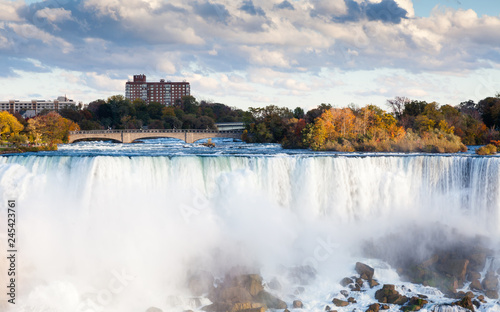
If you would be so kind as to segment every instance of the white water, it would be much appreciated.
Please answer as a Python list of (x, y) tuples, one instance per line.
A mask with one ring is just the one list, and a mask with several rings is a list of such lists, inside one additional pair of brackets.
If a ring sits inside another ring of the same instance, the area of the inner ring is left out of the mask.
[[(390, 233), (412, 237), (414, 229), (424, 232), (435, 227), (454, 228), (467, 235), (483, 235), (490, 238), (493, 248), (500, 242), (500, 158), (415, 156), (407, 157), (296, 157), (289, 156), (259, 157), (130, 157), (14, 156), (0, 158), (0, 203), (14, 198), (18, 201), (19, 275), (18, 305), (8, 311), (144, 311), (152, 305), (172, 312), (192, 308), (185, 282), (188, 272), (203, 269), (219, 277), (236, 264), (260, 270), (266, 280), (278, 275), (284, 287), (282, 294), (289, 305), (294, 298), (288, 296), (296, 285), (284, 278), (283, 268), (306, 264), (317, 268), (319, 278), (307, 287), (301, 298), (313, 310), (322, 311), (324, 307), (341, 288), (337, 281), (352, 274), (354, 262), (362, 255), (362, 242), (368, 238), (381, 237)], [(393, 269), (373, 259), (363, 259), (375, 267), (380, 282), (393, 282), (399, 278)], [(368, 306), (368, 292), (357, 297), (360, 308)], [(492, 302), (481, 311), (498, 311), (496, 303)], [(4, 274), (6, 263), (1, 261), (0, 274)], [(0, 238), (5, 242), (5, 230), (1, 230)], [(5, 213), (0, 228), (5, 229)], [(420, 292), (435, 292), (421, 287)]]

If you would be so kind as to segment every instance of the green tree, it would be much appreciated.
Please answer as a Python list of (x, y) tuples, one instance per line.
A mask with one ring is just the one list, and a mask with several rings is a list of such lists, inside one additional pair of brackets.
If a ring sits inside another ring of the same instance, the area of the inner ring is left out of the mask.
[(305, 117), (305, 113), (303, 109), (300, 107), (296, 107), (294, 110), (293, 114), (294, 118), (299, 119), (303, 119)]
[(156, 102), (152, 102), (147, 105), (147, 110), (148, 114), (151, 119), (161, 119), (162, 117), (162, 111), (165, 106), (160, 103)]
[(500, 129), (500, 98), (494, 97), (489, 97), (482, 100), (478, 102), (478, 109), (484, 122), (487, 127), (491, 128)]
[(314, 122), (316, 118), (320, 117), (324, 112), (331, 109), (333, 105), (329, 104), (322, 103), (316, 108), (308, 111), (306, 114), (305, 118), (307, 123), (312, 123)]

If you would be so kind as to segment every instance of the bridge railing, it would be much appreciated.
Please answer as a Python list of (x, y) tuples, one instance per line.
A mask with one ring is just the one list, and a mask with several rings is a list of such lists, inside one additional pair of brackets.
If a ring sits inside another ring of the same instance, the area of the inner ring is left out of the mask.
[(95, 130), (73, 131), (68, 132), (70, 135), (83, 134), (101, 134), (124, 133), (226, 133), (230, 133), (241, 134), (244, 130), (214, 130), (192, 129), (149, 129), (145, 130), (137, 129), (124, 129), (122, 130)]

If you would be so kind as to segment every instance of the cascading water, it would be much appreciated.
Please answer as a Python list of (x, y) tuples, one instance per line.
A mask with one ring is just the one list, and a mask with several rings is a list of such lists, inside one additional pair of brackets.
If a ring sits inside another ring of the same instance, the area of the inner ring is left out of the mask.
[[(221, 277), (232, 266), (254, 267), (265, 277), (279, 276), (281, 268), (307, 264), (315, 268), (320, 277), (302, 296), (310, 299), (311, 309), (324, 310), (322, 303), (341, 278), (352, 271), (353, 259), (360, 259), (364, 239), (408, 231), (412, 225), (422, 229), (436, 225), (458, 229), (468, 235), (483, 235), (489, 237), (493, 247), (500, 242), (500, 158), (451, 156), (384, 156), (350, 157), (341, 155), (322, 157), (293, 155), (227, 156), (190, 156), (22, 156), (0, 157), (0, 203), (15, 198), (18, 204), (19, 276), (18, 306), (5, 306), (10, 311), (144, 311), (152, 305), (167, 311), (180, 311), (197, 305), (189, 301), (190, 295), (185, 285), (186, 277), (191, 271), (204, 270)], [(365, 259), (377, 267), (379, 279), (396, 280), (398, 276), (387, 264)], [(7, 263), (3, 260), (0, 274), (4, 274)], [(1, 230), (2, 243), (7, 238)]]

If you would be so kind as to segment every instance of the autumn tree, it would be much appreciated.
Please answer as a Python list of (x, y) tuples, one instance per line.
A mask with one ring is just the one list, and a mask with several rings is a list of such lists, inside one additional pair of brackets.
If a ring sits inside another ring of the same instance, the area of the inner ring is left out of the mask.
[(18, 119), (6, 111), (1, 111), (0, 114), (0, 134), (3, 140), (7, 140), (12, 136), (14, 136), (24, 129), (23, 125), (18, 121)]
[(310, 110), (306, 113), (305, 118), (306, 122), (308, 123), (312, 123), (314, 122), (316, 118), (320, 117), (324, 112), (332, 108), (332, 106), (333, 105), (329, 104), (322, 103), (316, 108)]
[(305, 127), (306, 129), (306, 124), (305, 119), (290, 118), (287, 122), (286, 129), (286, 133), (284, 138), (282, 144), (284, 148), (305, 148), (304, 143), (303, 136)]
[(71, 120), (64, 118), (55, 112), (51, 112), (46, 115), (38, 116), (29, 120), (27, 129), (32, 141), (36, 143), (55, 143), (55, 144), (68, 142), (69, 131), (76, 131), (80, 130), (79, 126)]

